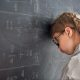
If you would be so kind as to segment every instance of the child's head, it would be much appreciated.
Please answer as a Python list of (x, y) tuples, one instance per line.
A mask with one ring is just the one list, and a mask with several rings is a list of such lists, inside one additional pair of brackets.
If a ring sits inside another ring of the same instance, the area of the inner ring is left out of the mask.
[(79, 32), (80, 28), (80, 20), (77, 16), (77, 15), (73, 13), (66, 12), (62, 14), (51, 24), (51, 35), (54, 42), (55, 44), (56, 42), (56, 44), (62, 52), (69, 54), (72, 54), (74, 52), (75, 48), (80, 42), (80, 35), (79, 37), (80, 30)]

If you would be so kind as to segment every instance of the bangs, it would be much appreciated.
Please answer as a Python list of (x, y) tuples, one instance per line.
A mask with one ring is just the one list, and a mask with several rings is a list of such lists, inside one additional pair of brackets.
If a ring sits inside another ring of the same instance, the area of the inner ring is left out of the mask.
[(63, 31), (65, 28), (64, 26), (63, 28), (64, 25), (60, 23), (56, 24), (54, 24), (56, 23), (52, 24), (51, 35), (53, 35), (58, 32), (58, 33)]

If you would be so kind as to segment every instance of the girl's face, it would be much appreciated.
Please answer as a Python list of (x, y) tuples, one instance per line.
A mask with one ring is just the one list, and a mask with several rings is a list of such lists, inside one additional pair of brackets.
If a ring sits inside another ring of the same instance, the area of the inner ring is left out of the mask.
[(65, 31), (62, 33), (55, 33), (53, 38), (55, 39), (56, 45), (57, 43), (59, 50), (60, 48), (60, 51), (69, 55), (73, 53), (74, 51), (75, 46), (74, 45), (74, 39), (72, 37), (72, 31), (70, 31), (70, 29), (66, 31)]

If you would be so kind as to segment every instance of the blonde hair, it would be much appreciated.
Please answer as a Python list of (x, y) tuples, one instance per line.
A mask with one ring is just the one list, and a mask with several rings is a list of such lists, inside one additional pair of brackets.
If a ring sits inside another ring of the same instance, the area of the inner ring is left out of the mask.
[(70, 25), (68, 26), (78, 31), (79, 33), (80, 31), (80, 15), (78, 14), (67, 12), (66, 12), (62, 14), (58, 17), (57, 18), (53, 23), (52, 21), (51, 28), (51, 33), (53, 36), (55, 32), (60, 32), (64, 30), (66, 26), (64, 25)]

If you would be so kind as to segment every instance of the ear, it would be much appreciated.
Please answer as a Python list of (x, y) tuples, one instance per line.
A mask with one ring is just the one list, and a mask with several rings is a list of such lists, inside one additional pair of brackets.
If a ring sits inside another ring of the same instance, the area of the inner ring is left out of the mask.
[(71, 37), (73, 32), (71, 28), (70, 27), (66, 27), (65, 29), (65, 33), (70, 37)]

